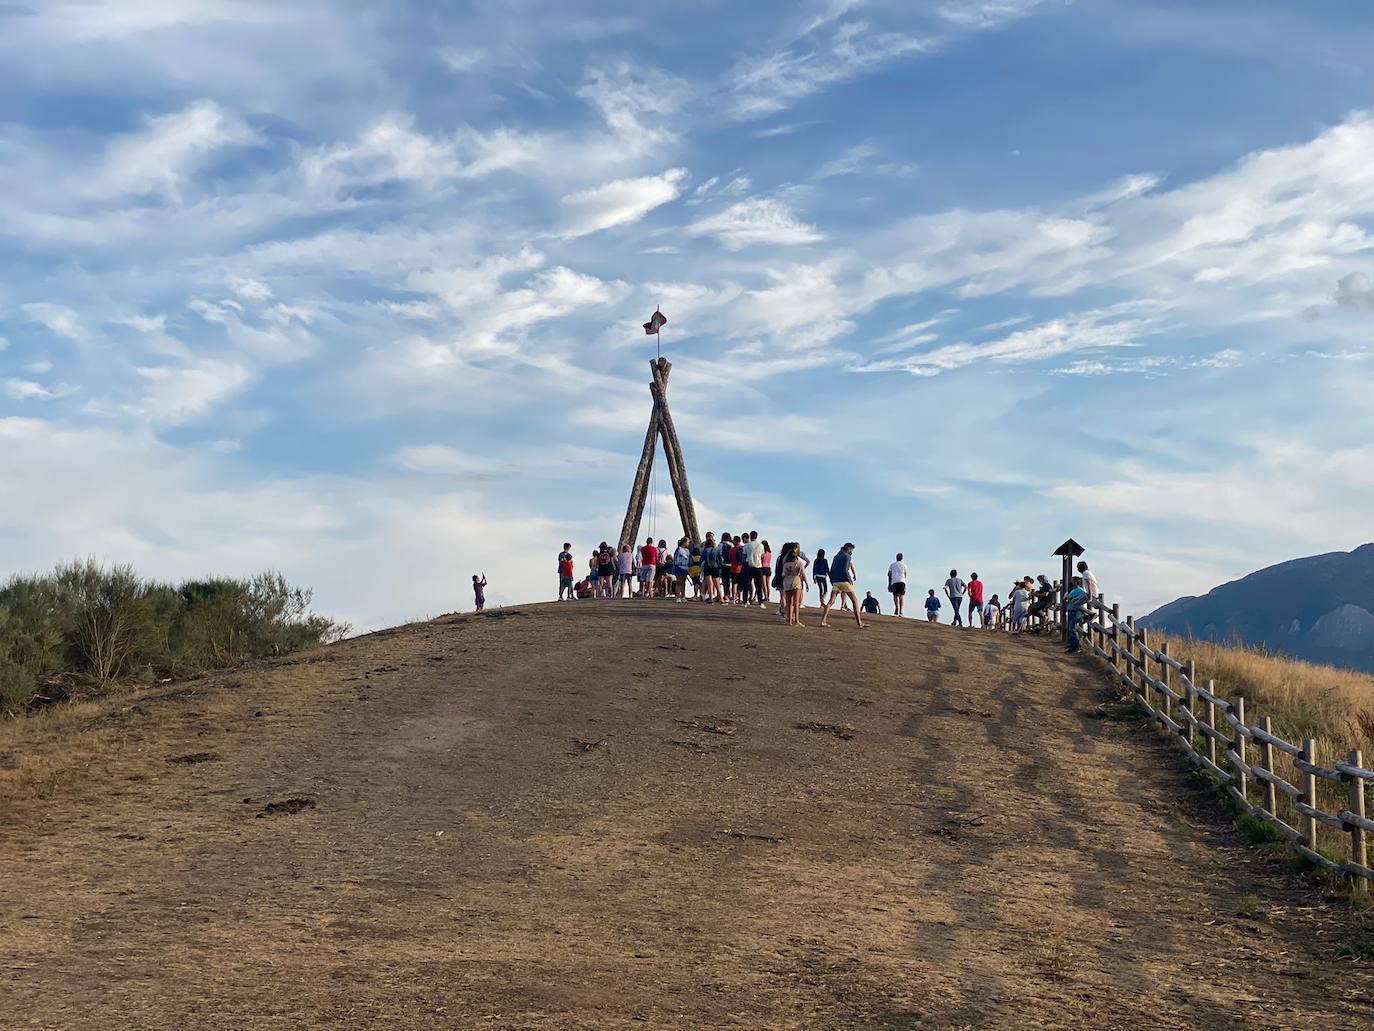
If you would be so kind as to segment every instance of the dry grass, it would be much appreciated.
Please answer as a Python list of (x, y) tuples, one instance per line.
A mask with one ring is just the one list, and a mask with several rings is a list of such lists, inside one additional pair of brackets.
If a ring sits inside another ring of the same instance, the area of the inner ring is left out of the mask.
[(1195, 660), (1199, 682), (1213, 679), (1218, 693), (1227, 698), (1244, 696), (1250, 720), (1269, 715), (1279, 736), (1298, 744), (1308, 737), (1316, 739), (1319, 761), (1327, 765), (1353, 748), (1361, 748), (1367, 756), (1374, 755), (1374, 676), (1285, 658), (1250, 649), (1197, 640), (1173, 638), (1169, 640), (1170, 654), (1182, 661)]

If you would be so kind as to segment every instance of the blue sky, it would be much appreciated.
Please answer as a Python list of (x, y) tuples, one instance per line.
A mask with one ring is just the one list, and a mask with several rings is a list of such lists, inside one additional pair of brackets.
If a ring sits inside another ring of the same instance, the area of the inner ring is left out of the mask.
[[(548, 597), (557, 545), (570, 538), (580, 551), (617, 533), (648, 413), (645, 318), (662, 303), (673, 406), (704, 528), (749, 529), (831, 548), (852, 538), (869, 588), (900, 548), (921, 588), (955, 564), (1001, 586), (1015, 575), (1049, 568), (1049, 552), (1068, 534), (1086, 544), (1107, 590), (1136, 613), (1281, 559), (1367, 541), (1374, 503), (1371, 327), (1374, 323), (1374, 11), (1365, 3), (1185, 3), (1043, 0), (673, 4), (479, 3), (20, 0), (0, 6), (0, 570), (24, 570), (87, 553), (167, 577), (276, 568), (315, 588), (319, 608), (366, 628), (469, 605), (468, 575), (486, 570), (498, 603)], [(657, 533), (673, 536), (672, 500), (661, 477)]]

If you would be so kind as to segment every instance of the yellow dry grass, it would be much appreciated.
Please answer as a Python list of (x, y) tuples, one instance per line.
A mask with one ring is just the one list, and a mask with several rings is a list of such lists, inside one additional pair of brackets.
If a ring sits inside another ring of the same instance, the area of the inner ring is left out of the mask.
[(1362, 748), (1367, 758), (1374, 756), (1374, 676), (1305, 662), (1240, 647), (1192, 639), (1170, 638), (1170, 654), (1182, 661), (1195, 660), (1198, 682), (1215, 681), (1216, 693), (1228, 698), (1245, 697), (1248, 722), (1270, 715), (1277, 734), (1300, 746), (1305, 738), (1316, 738), (1319, 760), (1327, 765), (1353, 748)]

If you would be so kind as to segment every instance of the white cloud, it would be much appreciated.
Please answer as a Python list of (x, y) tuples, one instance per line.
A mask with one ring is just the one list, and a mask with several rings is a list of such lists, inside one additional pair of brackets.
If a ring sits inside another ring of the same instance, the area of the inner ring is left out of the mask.
[(758, 118), (782, 110), (799, 100), (839, 83), (847, 81), (899, 58), (931, 49), (932, 42), (895, 32), (873, 30), (868, 23), (860, 21), (842, 22), (829, 31), (825, 40), (811, 39), (821, 29), (833, 25), (833, 18), (817, 21), (798, 43), (768, 55), (751, 55), (738, 62), (730, 78), (731, 112), (738, 119)]
[(712, 236), (729, 250), (739, 250), (745, 247), (759, 245), (797, 245), (817, 242), (825, 238), (816, 228), (797, 219), (789, 207), (782, 202), (771, 198), (754, 198), (733, 204), (719, 213), (699, 219), (690, 225), (686, 231), (689, 236)]
[(472, 455), (447, 445), (430, 444), (426, 445), (409, 445), (401, 448), (390, 458), (393, 465), (410, 472), (449, 475), (464, 477), (488, 477), (499, 471), (501, 466), (491, 459)]
[(562, 235), (566, 237), (578, 237), (616, 226), (638, 221), (653, 209), (676, 199), (687, 176), (686, 169), (675, 168), (658, 175), (613, 181), (594, 188), (567, 195), (561, 201), (565, 220)]
[(21, 305), (21, 309), (30, 320), (42, 325), (55, 335), (76, 342), (81, 342), (87, 339), (87, 333), (81, 324), (79, 314), (69, 307), (59, 304), (34, 302)]
[(921, 376), (933, 376), (977, 363), (1000, 365), (1039, 361), (1078, 351), (1116, 348), (1134, 346), (1150, 329), (1150, 323), (1145, 319), (1121, 316), (1114, 312), (1101, 311), (1080, 314), (1052, 320), (1036, 327), (1017, 331), (999, 339), (980, 343), (952, 343), (911, 355), (855, 366), (853, 371), (864, 372), (902, 371)]
[(227, 147), (260, 143), (259, 135), (240, 119), (228, 113), (212, 100), (200, 100), (177, 112), (146, 118), (142, 131), (117, 139), (107, 151), (102, 164), (86, 182), (86, 190), (91, 196), (110, 197), (147, 193), (158, 193), (178, 201), (187, 176), (201, 169), (216, 152)]
[(994, 29), (1011, 22), (1025, 18), (1050, 5), (1066, 6), (1074, 0), (953, 0), (941, 5), (938, 10), (941, 17), (956, 27), (971, 29)]
[(136, 372), (147, 383), (136, 410), (155, 423), (178, 425), (206, 414), (210, 409), (236, 394), (254, 379), (250, 369), (244, 364), (211, 359), (202, 359), (190, 364), (179, 366), (139, 367)]
[(819, 181), (844, 176), (887, 176), (906, 178), (916, 175), (920, 169), (913, 163), (879, 160), (881, 153), (877, 146), (865, 143), (849, 147), (840, 155), (823, 163), (812, 178)]

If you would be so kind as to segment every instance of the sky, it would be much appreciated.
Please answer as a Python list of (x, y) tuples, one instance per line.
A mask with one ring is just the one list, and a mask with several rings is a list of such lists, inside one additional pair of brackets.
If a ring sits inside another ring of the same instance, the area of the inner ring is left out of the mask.
[[(1068, 535), (1082, 542), (1108, 596), (1136, 614), (1288, 557), (1352, 548), (1374, 537), (1374, 76), (1374, 8), (1362, 0), (1319, 3), (1127, 0), (808, 0), (804, 3), (322, 0), (20, 0), (0, 4), (0, 575), (88, 555), (167, 579), (277, 569), (315, 591), (316, 609), (365, 629), (471, 606), (470, 575), (485, 571), (495, 605), (552, 598), (558, 546), (571, 540), (579, 556), (618, 533), (650, 409), (646, 318), (662, 305), (671, 403), (703, 529), (746, 531), (830, 549), (852, 539), (862, 587), (880, 593), (893, 552), (903, 550), (918, 594), (957, 567), (1001, 588), (1016, 575), (1053, 570), (1052, 550)], [(667, 476), (659, 476), (649, 531), (679, 533)]]

